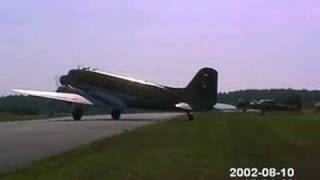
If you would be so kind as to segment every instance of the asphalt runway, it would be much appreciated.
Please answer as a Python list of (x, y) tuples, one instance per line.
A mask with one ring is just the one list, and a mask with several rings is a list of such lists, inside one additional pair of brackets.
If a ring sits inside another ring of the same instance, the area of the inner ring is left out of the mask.
[(0, 173), (14, 170), (29, 164), (33, 161), (48, 156), (53, 155), (70, 150), (78, 146), (88, 144), (96, 140), (133, 130), (138, 127), (167, 120), (182, 115), (181, 113), (146, 113), (142, 114), (137, 114), (123, 115), (121, 121), (113, 121), (109, 115), (97, 116), (88, 116), (80, 121), (74, 121), (69, 117), (58, 118), (42, 120), (18, 121), (14, 122), (6, 122), (0, 123)]

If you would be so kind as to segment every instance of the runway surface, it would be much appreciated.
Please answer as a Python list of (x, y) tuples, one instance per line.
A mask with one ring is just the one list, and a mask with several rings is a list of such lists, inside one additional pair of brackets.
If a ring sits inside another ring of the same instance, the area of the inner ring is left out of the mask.
[(58, 118), (43, 120), (34, 120), (26, 121), (6, 122), (0, 123), (0, 173), (17, 169), (29, 164), (33, 161), (44, 157), (57, 154), (74, 148), (80, 145), (88, 144), (93, 141), (125, 132), (129, 131), (141, 126), (150, 124), (170, 119), (182, 115), (179, 113), (145, 113), (143, 114), (139, 114), (123, 115), (121, 121), (112, 121), (109, 115), (97, 116), (88, 116), (80, 121), (74, 121), (69, 117)]

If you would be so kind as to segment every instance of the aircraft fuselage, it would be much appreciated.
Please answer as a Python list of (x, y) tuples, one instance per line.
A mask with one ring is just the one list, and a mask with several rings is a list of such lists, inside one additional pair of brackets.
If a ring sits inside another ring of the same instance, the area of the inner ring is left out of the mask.
[[(134, 108), (164, 110), (175, 110), (175, 104), (181, 102), (185, 102), (191, 105), (194, 111), (203, 111), (212, 109), (212, 107), (216, 102), (216, 87), (206, 87), (203, 84), (203, 89), (210, 88), (213, 92), (202, 91), (202, 89), (198, 90), (185, 88), (172, 88), (153, 83), (148, 82), (104, 72), (87, 70), (78, 69), (69, 71), (68, 76), (69, 85), (86, 93), (86, 96), (93, 101), (99, 101), (102, 103), (107, 104), (117, 109)], [(216, 80), (216, 70), (214, 72), (208, 80)], [(208, 78), (208, 72), (204, 78)], [(211, 73), (213, 71), (207, 69)], [(206, 83), (204, 80), (202, 83)]]

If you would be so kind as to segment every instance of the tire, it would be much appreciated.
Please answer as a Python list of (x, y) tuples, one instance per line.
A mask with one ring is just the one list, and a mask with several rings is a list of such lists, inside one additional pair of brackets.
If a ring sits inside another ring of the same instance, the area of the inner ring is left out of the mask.
[(188, 114), (188, 120), (190, 121), (194, 120), (194, 116), (192, 114)]
[(84, 112), (80, 109), (75, 109), (72, 113), (72, 115), (73, 119), (78, 121), (81, 120), (83, 113)]
[(121, 111), (117, 110), (113, 109), (115, 110), (112, 110), (111, 115), (113, 120), (119, 120), (121, 115)]

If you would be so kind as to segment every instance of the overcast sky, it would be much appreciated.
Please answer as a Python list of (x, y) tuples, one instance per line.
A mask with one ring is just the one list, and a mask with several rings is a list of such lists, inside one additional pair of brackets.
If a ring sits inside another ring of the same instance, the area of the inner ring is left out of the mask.
[(0, 95), (9, 93), (10, 88), (22, 88), (46, 90), (55, 90), (55, 76), (66, 73), (69, 69), (84, 65), (123, 75), (127, 75), (171, 86), (184, 87), (199, 69), (206, 66), (215, 68), (220, 72), (219, 87), (220, 91), (226, 91), (250, 88), (295, 88), (320, 89), (320, 0), (314, 0), (181, 0), (160, 0), (156, 1), (144, 0), (50, 0), (2, 0), (0, 6)]

